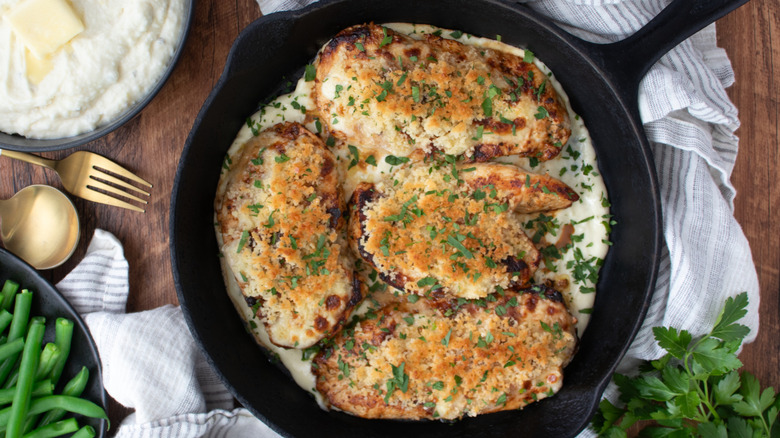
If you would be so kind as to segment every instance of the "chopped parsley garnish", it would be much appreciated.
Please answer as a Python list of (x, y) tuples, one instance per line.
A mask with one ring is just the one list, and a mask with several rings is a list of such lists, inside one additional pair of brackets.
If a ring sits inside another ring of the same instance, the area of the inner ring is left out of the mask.
[(256, 203), (254, 204), (248, 205), (247, 208), (248, 209), (253, 213), (253, 216), (257, 216), (259, 214), (260, 208), (261, 210), (264, 206), (262, 204)]
[(436, 278), (428, 276), (422, 279), (417, 282), (417, 285), (421, 287), (435, 285), (437, 282)]
[(385, 162), (393, 166), (399, 165), (405, 163), (409, 161), (409, 157), (397, 157), (393, 155), (387, 155), (389, 156), (385, 157)]
[(407, 77), (408, 73), (406, 72), (404, 72), (397, 82), (396, 84), (397, 86), (401, 86), (405, 81)]
[(481, 107), (482, 105), (483, 112), (486, 117), (492, 117), (492, 100), (490, 97), (486, 97), (483, 101)]
[(477, 131), (475, 136), (471, 138), (473, 139), (471, 140), (479, 140), (481, 139), (483, 135), (484, 127), (481, 125), (477, 127)]
[(450, 328), (450, 329), (446, 335), (441, 341), (442, 345), (447, 346), (448, 346), (452, 332), (452, 328)]
[(419, 87), (415, 86), (412, 86), (412, 96), (413, 100), (415, 103), (419, 103), (420, 101), (420, 91)]
[(268, 221), (267, 223), (263, 225), (263, 227), (268, 228), (270, 228), (274, 226), (275, 222), (273, 215), (277, 210), (274, 210), (269, 214)]
[(451, 235), (447, 237), (447, 242), (461, 253), (465, 258), (470, 259), (474, 258), (474, 257), (470, 250), (465, 247), (461, 242), (461, 240), (465, 240), (465, 236), (460, 236), (464, 238), (460, 240), (456, 237)]
[(264, 151), (268, 148), (264, 147), (258, 152), (257, 158), (250, 161), (254, 165), (260, 165), (264, 164), (264, 161), (262, 157)]
[(548, 117), (549, 113), (548, 113), (547, 109), (540, 105), (537, 109), (538, 112), (533, 116), (538, 120), (540, 120), (546, 117)]
[(311, 64), (307, 64), (305, 67), (304, 81), (309, 82), (315, 80), (316, 76), (316, 70), (315, 66)]
[(598, 271), (603, 261), (595, 256), (588, 259), (585, 259), (580, 248), (575, 248), (573, 254), (575, 259), (567, 262), (567, 269), (571, 270), (573, 275), (574, 281), (577, 283), (584, 284), (586, 280), (593, 284), (598, 283)]
[(355, 166), (359, 163), (359, 152), (357, 148), (353, 145), (348, 145), (348, 148), (353, 158), (352, 159), (349, 164), (348, 169), (350, 169)]
[(379, 45), (380, 48), (391, 43), (393, 38), (391, 37), (393, 36), (388, 35), (387, 28), (383, 27), (383, 32), (384, 36)]
[(386, 387), (387, 391), (384, 399), (385, 403), (388, 403), (390, 397), (397, 389), (404, 393), (407, 393), (409, 381), (409, 376), (404, 372), (405, 362), (403, 362), (397, 367), (391, 364), (393, 377), (386, 382)]
[(245, 230), (244, 230), (241, 235), (236, 253), (240, 253), (243, 248), (245, 245), (249, 237), (249, 231)]

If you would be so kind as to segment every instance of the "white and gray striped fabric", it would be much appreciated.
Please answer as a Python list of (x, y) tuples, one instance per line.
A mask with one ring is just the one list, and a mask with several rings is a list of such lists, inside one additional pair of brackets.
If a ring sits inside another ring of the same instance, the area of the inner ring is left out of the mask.
[(120, 423), (115, 436), (126, 438), (225, 437), (259, 437), (276, 435), (244, 408), (234, 409), (234, 399), (210, 367), (200, 352), (186, 325), (179, 307), (168, 305), (152, 310), (129, 314), (125, 313), (129, 287), (129, 267), (120, 242), (110, 233), (97, 229), (82, 262), (56, 286), (84, 319), (97, 345), (101, 360), (105, 387), (110, 396), (123, 405), (136, 411)]
[[(716, 45), (714, 24), (676, 47), (651, 69), (640, 86), (640, 113), (653, 149), (661, 190), (665, 243), (657, 286), (647, 317), (618, 371), (631, 374), (639, 360), (658, 358), (664, 352), (653, 342), (652, 326), (675, 326), (701, 335), (710, 329), (726, 297), (745, 291), (749, 292), (749, 314), (742, 322), (752, 329), (748, 341), (752, 341), (758, 329), (758, 282), (748, 243), (733, 215), (734, 188), (729, 181), (736, 157), (738, 141), (734, 134), (739, 124), (737, 112), (724, 91), (735, 79), (726, 53)], [(124, 314), (127, 294), (127, 264), (118, 241), (108, 233), (97, 230), (85, 260), (58, 286), (85, 317), (99, 347), (104, 368), (106, 389), (115, 400), (137, 411), (121, 423), (117, 437), (222, 437), (231, 436), (278, 437), (243, 408), (232, 409), (232, 398), (208, 367), (189, 334), (179, 308), (171, 306), (134, 314)], [(636, 31), (667, 4), (669, 0), (533, 0), (525, 3), (576, 35), (597, 42), (617, 41)], [(257, 0), (264, 14), (303, 7), (313, 0)], [(609, 386), (606, 395), (614, 400), (616, 388)], [(587, 430), (581, 436), (595, 435)]]

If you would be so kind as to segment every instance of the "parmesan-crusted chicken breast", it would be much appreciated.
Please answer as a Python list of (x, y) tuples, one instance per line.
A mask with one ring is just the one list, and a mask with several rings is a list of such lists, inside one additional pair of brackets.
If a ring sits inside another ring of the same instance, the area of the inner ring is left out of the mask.
[(278, 346), (305, 348), (336, 332), (363, 296), (359, 280), (353, 271), (345, 236), (344, 202), (333, 155), (316, 136), (297, 123), (285, 123), (270, 127), (248, 142), (238, 158), (233, 160), (225, 179), (224, 193), (219, 193), (214, 205), (223, 241), (222, 250), (248, 304), (256, 307), (256, 314), (265, 325), (271, 341)]
[(447, 296), (471, 299), (482, 298), (498, 290), (525, 285), (531, 279), (541, 260), (541, 255), (522, 228), (520, 214), (565, 208), (578, 198), (577, 194), (563, 183), (548, 176), (527, 173), (515, 166), (495, 163), (479, 163), (468, 166), (445, 163), (411, 166), (400, 169), (387, 180), (377, 184), (361, 183), (354, 192), (350, 204), (349, 238), (354, 252), (375, 268), (384, 281), (401, 290), (420, 295)]
[(519, 293), (509, 290), (478, 301), (430, 301), (423, 298), (412, 304), (406, 298), (383, 294), (390, 300), (351, 327), (345, 328), (314, 360), (312, 368), (316, 376), (316, 387), (331, 407), (365, 418), (420, 419), (453, 419), (498, 411), (516, 409), (556, 393), (563, 384), (563, 369), (570, 361), (577, 347), (576, 320), (569, 313), (559, 292), (540, 286), (535, 286)]
[(556, 157), (571, 134), (567, 110), (545, 75), (535, 65), (509, 53), (471, 46), (430, 34), (418, 35), (416, 39), (377, 25), (370, 24), (350, 27), (337, 34), (321, 51), (316, 62), (315, 98), (321, 119), (334, 137), (361, 145), (384, 148), (390, 154), (407, 156), (417, 149), (429, 154), (437, 151), (452, 155), (464, 155), (472, 161), (486, 161), (496, 156), (519, 155), (546, 160)]

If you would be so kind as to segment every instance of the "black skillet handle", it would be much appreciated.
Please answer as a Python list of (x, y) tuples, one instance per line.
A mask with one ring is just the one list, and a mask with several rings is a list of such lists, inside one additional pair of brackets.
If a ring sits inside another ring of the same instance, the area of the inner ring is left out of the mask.
[(586, 50), (592, 53), (593, 59), (600, 63), (605, 72), (609, 72), (622, 95), (631, 99), (636, 99), (640, 81), (648, 71), (661, 57), (687, 38), (750, 0), (675, 0), (648, 23), (634, 34), (621, 41), (610, 44), (586, 43)]

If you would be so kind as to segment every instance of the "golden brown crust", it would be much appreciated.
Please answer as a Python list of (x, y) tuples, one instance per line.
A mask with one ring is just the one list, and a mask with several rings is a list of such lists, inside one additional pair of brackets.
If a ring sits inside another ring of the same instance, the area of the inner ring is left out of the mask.
[(322, 120), (334, 136), (361, 144), (381, 147), (391, 154), (407, 156), (419, 148), (427, 153), (435, 151), (453, 155), (466, 155), (472, 161), (485, 161), (498, 156), (514, 154), (548, 160), (557, 155), (571, 133), (566, 109), (543, 73), (535, 66), (514, 55), (490, 49), (482, 49), (433, 35), (416, 39), (373, 24), (350, 27), (336, 35), (321, 51), (316, 66), (315, 98)]
[(562, 369), (568, 364), (577, 348), (576, 319), (569, 314), (558, 292), (538, 286), (517, 293), (513, 291), (478, 301), (430, 301), (424, 298), (412, 304), (403, 297), (392, 299), (335, 337), (330, 345), (315, 357), (312, 368), (317, 378), (317, 389), (332, 407), (365, 418), (428, 419), (454, 419), (491, 412), (521, 408), (532, 402), (554, 394), (562, 386)]
[(350, 202), (349, 240), (353, 251), (378, 271), (382, 280), (401, 290), (421, 295), (452, 296), (472, 299), (485, 297), (499, 288), (511, 288), (527, 284), (540, 264), (541, 254), (519, 225), (522, 221), (516, 214), (567, 208), (578, 196), (565, 184), (546, 175), (529, 174), (514, 166), (495, 163), (479, 163), (466, 166), (446, 163), (422, 165), (417, 164), (401, 169), (388, 181), (377, 185), (362, 183), (357, 186)]
[(343, 233), (346, 223), (342, 213), (345, 209), (334, 157), (319, 138), (297, 123), (284, 123), (270, 127), (248, 142), (232, 164), (226, 178), (225, 192), (218, 195), (215, 206), (223, 243), (222, 250), (249, 305), (257, 306), (256, 314), (266, 326), (271, 342), (282, 347), (307, 347), (334, 333), (364, 295), (355, 276)]
[(497, 163), (483, 163), (475, 165), (460, 165), (459, 169), (475, 169), (468, 172), (461, 172), (461, 179), (473, 190), (481, 190), (491, 192), (496, 191), (495, 199), (501, 202), (508, 202), (511, 209), (517, 212), (526, 214), (558, 210), (570, 207), (579, 197), (575, 191), (563, 182), (548, 175), (529, 173), (516, 166)]

